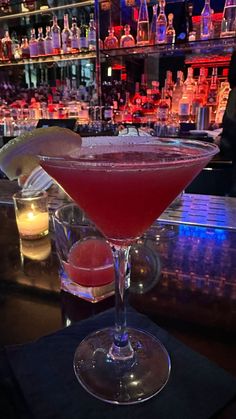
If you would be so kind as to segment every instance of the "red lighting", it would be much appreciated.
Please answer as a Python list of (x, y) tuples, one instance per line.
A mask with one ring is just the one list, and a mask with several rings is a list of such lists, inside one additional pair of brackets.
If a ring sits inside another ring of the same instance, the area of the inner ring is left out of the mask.
[[(214, 22), (222, 22), (223, 17), (223, 13), (214, 13), (212, 16), (213, 23)], [(193, 16), (193, 18), (192, 19), (194, 24), (200, 24), (201, 16)]]
[(112, 70), (125, 70), (126, 68), (126, 67), (120, 64), (115, 64), (112, 66)]

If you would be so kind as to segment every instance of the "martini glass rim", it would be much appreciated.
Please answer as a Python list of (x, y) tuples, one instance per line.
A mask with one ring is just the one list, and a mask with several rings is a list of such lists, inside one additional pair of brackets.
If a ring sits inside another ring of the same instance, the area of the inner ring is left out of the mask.
[[(220, 151), (216, 144), (197, 140), (171, 139), (167, 138), (163, 139), (158, 139), (145, 140), (143, 142), (139, 140), (137, 143), (122, 143), (96, 144), (88, 146), (82, 146), (74, 151), (79, 153), (75, 156), (69, 154), (62, 156), (45, 155), (39, 154), (38, 157), (41, 162), (51, 163), (57, 166), (71, 165), (72, 166), (78, 166), (86, 168), (95, 168), (99, 167), (120, 169), (125, 168), (129, 169), (146, 168), (154, 168), (170, 166), (178, 164), (193, 163), (202, 159), (206, 159), (212, 157)], [(145, 147), (145, 152), (156, 152), (162, 148), (163, 151), (168, 148), (168, 152), (165, 156), (160, 156), (155, 159), (147, 160), (138, 160), (124, 161), (121, 159), (118, 161), (112, 161), (109, 159), (109, 155), (114, 152), (138, 152), (142, 147)], [(183, 155), (174, 153), (180, 152), (180, 150), (185, 148), (185, 153)], [(195, 155), (190, 151), (194, 149), (199, 151)], [(107, 158), (104, 159), (104, 154), (107, 154)], [(98, 157), (103, 154), (103, 158)], [(173, 147), (171, 151), (169, 147)]]

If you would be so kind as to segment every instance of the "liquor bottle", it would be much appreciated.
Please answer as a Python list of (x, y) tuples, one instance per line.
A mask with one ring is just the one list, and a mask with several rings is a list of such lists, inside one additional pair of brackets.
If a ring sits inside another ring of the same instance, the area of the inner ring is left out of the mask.
[(137, 26), (137, 45), (147, 45), (149, 42), (149, 21), (147, 5), (146, 0), (141, 0), (141, 4), (140, 4), (138, 21)]
[(103, 120), (109, 123), (113, 123), (113, 105), (112, 107), (111, 103), (105, 103), (103, 110)]
[(152, 100), (155, 106), (158, 106), (159, 103), (161, 98), (161, 94), (159, 88), (159, 82), (154, 80), (150, 83), (152, 84), (151, 94)]
[(24, 0), (23, 3), (24, 3), (24, 7), (30, 11), (34, 11), (36, 8), (36, 1), (34, 0)]
[(30, 58), (30, 52), (29, 45), (27, 37), (24, 37), (22, 40), (21, 48), (22, 54), (22, 58)]
[(181, 97), (182, 99), (183, 91), (183, 83), (184, 85), (183, 78), (183, 73), (182, 71), (178, 71), (177, 74), (177, 78), (176, 82), (174, 86), (172, 97), (172, 113), (177, 114), (179, 110), (179, 104)]
[(55, 15), (53, 15), (53, 24), (51, 28), (52, 40), (53, 50), (53, 54), (60, 54), (61, 52), (61, 30), (57, 22), (57, 16)]
[(46, 29), (46, 35), (44, 40), (44, 44), (45, 54), (48, 55), (52, 55), (53, 53), (53, 46), (52, 35), (50, 26), (47, 26)]
[(201, 69), (200, 67), (200, 74), (197, 82), (197, 86), (199, 91), (200, 96), (201, 96), (203, 101), (203, 105), (206, 105), (208, 94), (209, 85), (207, 80), (206, 77), (207, 68), (206, 70), (203, 66)]
[(220, 88), (219, 91), (219, 101), (216, 112), (215, 122), (219, 124), (222, 123), (223, 115), (224, 115), (227, 103), (230, 90), (230, 84), (227, 82), (221, 82)]
[(124, 106), (122, 112), (122, 122), (131, 123), (132, 121), (132, 108), (130, 102), (130, 93), (126, 91), (125, 94), (125, 101)]
[(151, 25), (150, 29), (149, 40), (149, 44), (153, 45), (156, 44), (157, 28), (157, 5), (154, 5), (153, 8), (153, 13)]
[(198, 109), (204, 105), (203, 102), (203, 98), (200, 92), (199, 86), (197, 86), (192, 102), (191, 111), (191, 120), (192, 122), (196, 122), (197, 121), (197, 117)]
[(143, 104), (142, 107), (143, 112), (146, 117), (147, 121), (146, 122), (153, 120), (154, 120), (154, 115), (156, 107), (155, 106), (152, 97), (152, 91), (151, 89), (147, 89), (147, 95)]
[(212, 26), (212, 10), (210, 4), (210, 0), (205, 0), (205, 3), (203, 9), (201, 13), (200, 35), (200, 37), (202, 40), (206, 40), (211, 38)]
[(140, 98), (136, 98), (135, 105), (133, 106), (132, 113), (132, 122), (140, 124), (140, 123), (144, 122), (144, 113), (142, 107), (142, 101), (141, 96)]
[(81, 20), (80, 31), (80, 48), (81, 52), (87, 52), (88, 50), (88, 28), (84, 21), (83, 16)]
[(196, 32), (193, 31), (193, 2), (192, 0), (188, 0), (185, 2), (185, 6), (186, 24), (186, 38), (191, 41), (195, 41), (196, 39)]
[(0, 63), (3, 59), (3, 52), (2, 45), (2, 41), (0, 38)]
[(12, 55), (15, 60), (21, 59), (22, 55), (21, 49), (19, 43), (16, 32), (14, 30), (11, 35), (12, 45)]
[(175, 30), (173, 24), (174, 15), (171, 12), (168, 16), (168, 22), (166, 30), (166, 42), (169, 44), (174, 44), (175, 42), (175, 34), (176, 36)]
[(169, 113), (169, 107), (168, 103), (165, 98), (166, 95), (165, 88), (162, 88), (161, 99), (158, 106), (157, 113), (157, 120), (162, 124), (166, 123), (168, 121)]
[(45, 55), (45, 49), (43, 33), (43, 29), (44, 28), (40, 27), (38, 29), (38, 40), (37, 38), (38, 44), (38, 55)]
[(219, 83), (217, 75), (217, 68), (213, 68), (213, 70), (212, 74), (209, 88), (208, 93), (207, 101), (207, 105), (210, 106), (211, 111), (210, 114), (211, 123), (214, 123), (216, 118), (217, 106), (218, 106), (219, 98)]
[(29, 41), (29, 47), (30, 53), (30, 57), (34, 57), (38, 56), (38, 42), (35, 36), (35, 30), (33, 27), (31, 30), (31, 37)]
[(174, 84), (172, 77), (172, 73), (169, 69), (166, 73), (165, 86), (166, 99), (169, 101), (169, 105), (171, 106), (173, 92)]
[(226, 0), (225, 2), (223, 14), (223, 18), (221, 26), (221, 32), (220, 36), (222, 37), (226, 37), (235, 36), (236, 28), (236, 0)]
[(2, 40), (2, 52), (3, 60), (12, 60), (13, 56), (12, 49), (12, 41), (11, 39), (8, 31), (5, 31), (5, 35), (3, 39)]
[(213, 68), (210, 84), (208, 92), (207, 103), (208, 105), (213, 107), (217, 106), (218, 102), (218, 81), (217, 72), (217, 68)]
[(133, 36), (130, 33), (130, 25), (126, 24), (124, 27), (124, 33), (121, 37), (120, 42), (120, 47), (122, 48), (133, 47), (135, 45), (135, 41)]
[(77, 20), (76, 17), (72, 17), (71, 37), (71, 48), (72, 52), (78, 52), (80, 49), (80, 29), (77, 24)]
[(194, 94), (196, 89), (196, 85), (195, 81), (193, 77), (193, 68), (191, 67), (188, 68), (187, 77), (184, 83), (184, 86), (186, 86), (186, 91), (189, 97), (190, 102), (192, 102)]
[(88, 32), (88, 47), (89, 51), (95, 51), (96, 49), (96, 28), (93, 14), (91, 14), (90, 17)]
[(62, 40), (62, 50), (64, 54), (72, 52), (71, 51), (71, 32), (69, 28), (68, 14), (64, 14), (64, 25), (61, 36)]
[(189, 96), (186, 85), (184, 84), (183, 88), (183, 92), (182, 97), (179, 102), (179, 121), (182, 122), (189, 122), (190, 120), (190, 114), (192, 101), (192, 99), (190, 103)]
[(165, 13), (165, 4), (166, 4), (165, 0), (159, 0), (159, 13), (157, 19), (157, 39), (156, 39), (158, 44), (166, 43), (166, 35), (167, 23), (167, 19)]
[(137, 82), (135, 84), (135, 91), (134, 95), (132, 99), (132, 103), (134, 106), (138, 104), (142, 104), (142, 97), (140, 93), (140, 84), (141, 83)]
[(105, 38), (104, 43), (104, 49), (111, 49), (118, 48), (119, 44), (117, 37), (114, 34), (114, 28), (110, 27), (108, 30), (108, 36)]

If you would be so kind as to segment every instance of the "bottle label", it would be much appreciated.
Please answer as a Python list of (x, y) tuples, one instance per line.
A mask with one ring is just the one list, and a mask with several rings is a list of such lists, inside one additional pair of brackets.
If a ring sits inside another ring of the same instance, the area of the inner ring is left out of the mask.
[(52, 40), (53, 48), (56, 49), (60, 49), (61, 45), (60, 38), (60, 34), (56, 34), (58, 33), (54, 34), (53, 32), (52, 36)]
[(113, 115), (113, 111), (111, 107), (111, 109), (107, 108), (109, 109), (105, 109), (104, 112), (104, 118), (105, 120), (109, 120), (112, 119)]
[(71, 42), (71, 48), (77, 50), (79, 50), (79, 38), (77, 37), (72, 37)]
[(29, 45), (30, 53), (30, 57), (37, 56), (38, 56), (38, 46), (37, 42), (35, 42)]
[(45, 40), (45, 54), (49, 54), (47, 55), (53, 54), (53, 48), (52, 41), (50, 38), (49, 40)]
[(180, 116), (186, 116), (190, 114), (190, 104), (188, 103), (182, 103), (181, 105), (180, 103), (179, 112)]
[(131, 47), (135, 45), (134, 42), (134, 40), (132, 39), (123, 39), (122, 42), (122, 47), (126, 48), (127, 47)]
[(163, 42), (163, 44), (166, 40), (166, 25), (164, 24), (160, 25), (158, 25), (157, 28), (157, 42)]
[(81, 37), (80, 40), (80, 45), (81, 49), (87, 49), (88, 47), (88, 38), (86, 37)]

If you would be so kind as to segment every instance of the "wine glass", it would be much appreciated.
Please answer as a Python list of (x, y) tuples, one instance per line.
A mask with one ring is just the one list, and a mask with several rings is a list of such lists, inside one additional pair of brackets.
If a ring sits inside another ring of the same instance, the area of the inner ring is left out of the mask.
[(126, 322), (126, 292), (129, 286), (128, 259), (130, 245), (136, 241), (173, 200), (204, 167), (218, 150), (217, 146), (203, 142), (166, 139), (143, 140), (139, 140), (125, 143), (111, 142), (82, 148), (74, 152), (73, 156), (55, 157), (41, 156), (40, 161), (42, 166), (65, 190), (77, 203), (109, 241), (113, 252), (116, 279), (115, 292), (116, 297), (115, 310), (115, 324), (113, 328), (105, 328), (89, 334), (79, 345), (74, 356), (74, 371), (80, 383), (89, 393), (106, 402), (118, 404), (133, 404), (145, 401), (160, 392), (168, 381), (171, 365), (167, 351), (158, 339), (145, 331), (127, 327)]

